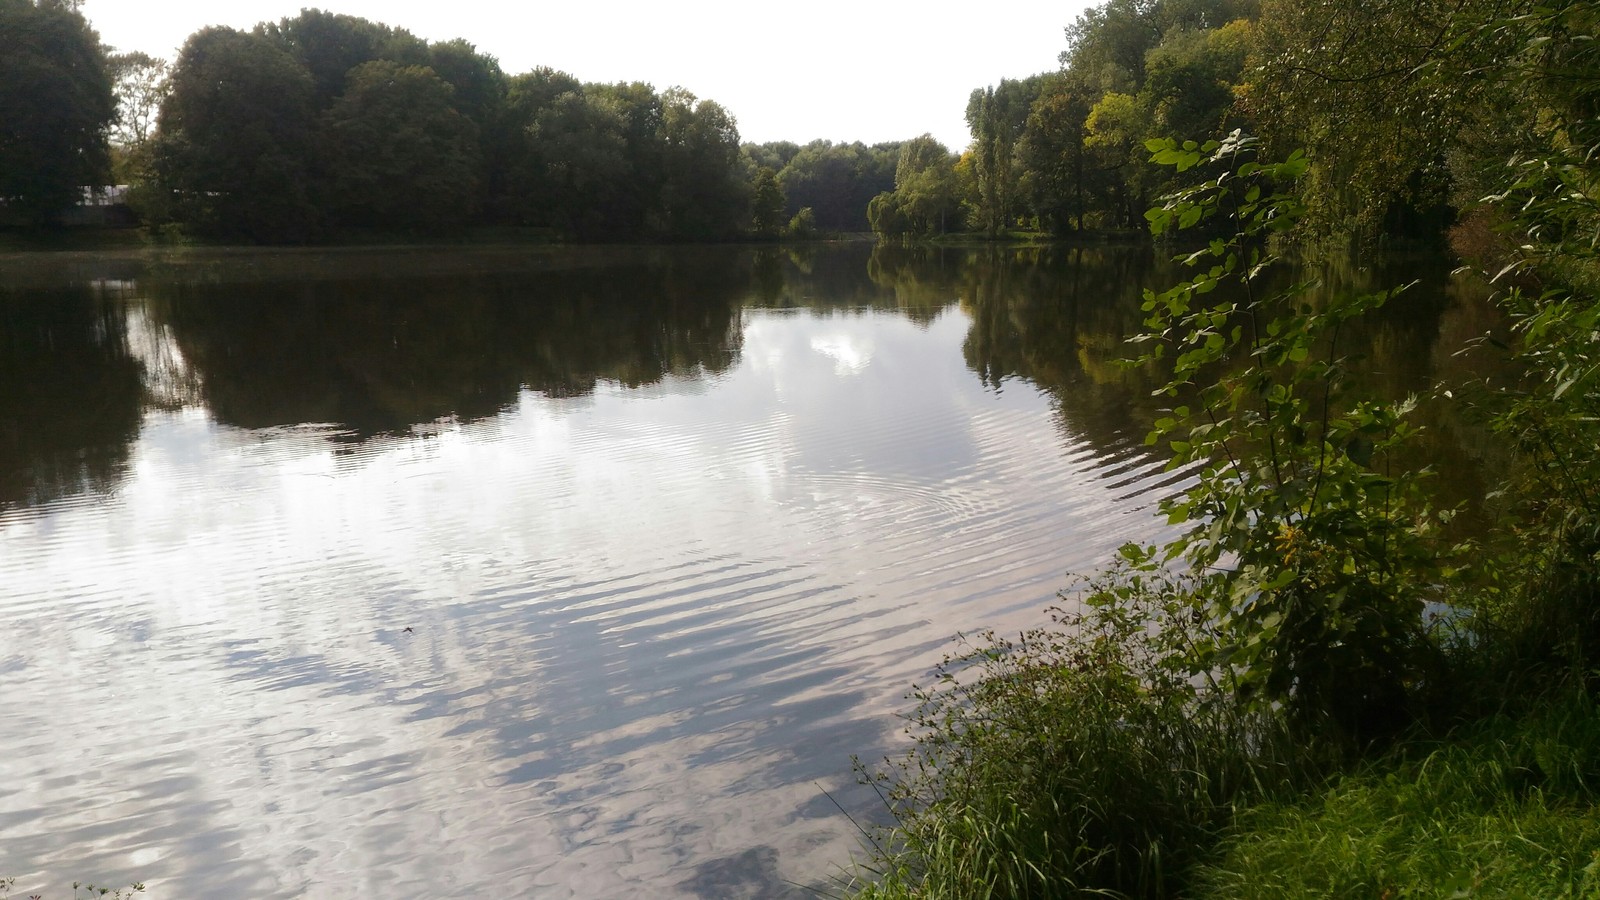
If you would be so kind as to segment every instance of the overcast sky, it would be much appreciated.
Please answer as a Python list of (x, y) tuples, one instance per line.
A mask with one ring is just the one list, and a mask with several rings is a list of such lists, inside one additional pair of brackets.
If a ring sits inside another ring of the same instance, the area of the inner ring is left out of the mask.
[[(1063, 30), (1088, 3), (1084, 0), (957, 4), (832, 0), (792, 3), (773, 2), (593, 0), (521, 4), (488, 0), (332, 0), (319, 7), (403, 28), (430, 41), (464, 38), (495, 58), (512, 75), (546, 64), (587, 81), (645, 80), (661, 90), (678, 84), (727, 107), (735, 116), (745, 141), (832, 139), (872, 142), (905, 139), (928, 131), (956, 151), (968, 141), (962, 112), (972, 88), (1053, 69), (1065, 44)], [(120, 50), (140, 50), (171, 58), (190, 33), (213, 23), (241, 28), (298, 14), (305, 0), (86, 0), (81, 8), (106, 44)]]

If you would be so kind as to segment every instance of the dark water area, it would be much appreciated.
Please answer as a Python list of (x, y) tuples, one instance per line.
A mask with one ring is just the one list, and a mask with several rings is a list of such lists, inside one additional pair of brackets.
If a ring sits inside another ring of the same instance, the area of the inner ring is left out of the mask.
[[(794, 248), (192, 250), (0, 255), (0, 877), (16, 875), (18, 896), (71, 883), (146, 881), (154, 896), (530, 896), (791, 897), (828, 880), (861, 846), (843, 807), (867, 821), (881, 812), (849, 767), (900, 748), (905, 695), (963, 632), (1032, 626), (1076, 573), (1102, 565), (1122, 542), (1160, 538), (1155, 505), (1183, 481), (1143, 439), (1156, 410), (1153, 374), (1119, 366), (1125, 337), (1140, 327), (1140, 291), (1178, 277), (1148, 249), (911, 249), (849, 244)], [(1341, 288), (1420, 280), (1350, 341), (1375, 389), (1397, 396), (1478, 374), (1459, 346), (1497, 324), (1477, 289), (1415, 259), (1390, 270), (1329, 272)], [(1496, 452), (1470, 425), (1431, 411), (1424, 455), (1449, 496), (1481, 496)]]

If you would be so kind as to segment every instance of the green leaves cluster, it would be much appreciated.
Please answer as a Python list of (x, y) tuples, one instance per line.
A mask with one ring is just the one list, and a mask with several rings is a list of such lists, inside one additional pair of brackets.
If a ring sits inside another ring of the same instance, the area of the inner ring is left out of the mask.
[(1299, 153), (1278, 164), (1257, 161), (1255, 140), (1237, 132), (1220, 142), (1149, 141), (1153, 161), (1210, 176), (1146, 215), (1155, 234), (1202, 227), (1222, 233), (1182, 259), (1196, 274), (1166, 291), (1145, 293), (1146, 332), (1133, 340), (1143, 349), (1138, 363), (1166, 366), (1171, 378), (1158, 391), (1175, 403), (1147, 439), (1171, 445), (1174, 467), (1192, 467), (1194, 482), (1163, 507), (1172, 523), (1187, 527), (1160, 555), (1148, 548), (1125, 548), (1127, 559), (1149, 569), (1180, 557), (1197, 576), (1193, 615), (1210, 626), (1189, 657), (1197, 672), (1220, 679), (1248, 701), (1282, 706), (1301, 724), (1364, 740), (1403, 725), (1410, 690), (1422, 676), (1427, 656), (1423, 612), (1437, 572), (1436, 549), (1428, 540), (1434, 521), (1416, 489), (1422, 473), (1395, 469), (1392, 452), (1414, 432), (1406, 418), (1412, 403), (1382, 403), (1349, 394), (1354, 361), (1339, 346), (1342, 329), (1387, 301), (1392, 292), (1338, 296), (1318, 307), (1307, 301), (1308, 283), (1268, 291), (1266, 275), (1278, 262), (1269, 239), (1291, 228), (1305, 210), (1290, 190), (1308, 164)]
[(57, 0), (0, 0), (0, 205), (24, 225), (42, 224), (80, 199), (82, 187), (102, 185), (110, 168), (105, 132), (117, 113), (107, 64), (97, 36), (74, 4)]
[(1524, 545), (1508, 555), (1506, 568), (1520, 576), (1491, 623), (1519, 635), (1517, 652), (1533, 663), (1590, 670), (1600, 658), (1600, 462), (1594, 450), (1600, 441), (1600, 183), (1600, 15), (1589, 3), (1556, 0), (1528, 5), (1519, 15), (1490, 19), (1473, 33), (1510, 48), (1501, 78), (1515, 81), (1536, 100), (1537, 123), (1519, 136), (1520, 148), (1498, 172), (1499, 186), (1483, 203), (1501, 213), (1503, 242), (1511, 247), (1496, 278), (1506, 287), (1501, 304), (1512, 316), (1515, 358), (1526, 375), (1522, 382), (1499, 387), (1496, 427), (1518, 450), (1521, 467), (1509, 491), (1521, 516)]
[(873, 230), (880, 234), (938, 235), (956, 229), (962, 222), (961, 194), (956, 168), (956, 157), (930, 135), (924, 134), (901, 145), (894, 177), (894, 190), (879, 193), (868, 205), (868, 219)]

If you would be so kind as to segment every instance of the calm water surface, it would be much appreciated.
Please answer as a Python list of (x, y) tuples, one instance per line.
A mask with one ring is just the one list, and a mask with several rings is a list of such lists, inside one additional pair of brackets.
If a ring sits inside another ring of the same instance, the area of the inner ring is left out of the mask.
[[(302, 896), (787, 897), (827, 880), (859, 847), (854, 828), (824, 792), (869, 819), (876, 801), (853, 783), (849, 756), (878, 757), (897, 748), (905, 690), (947, 651), (954, 632), (1033, 625), (1072, 572), (1092, 569), (1124, 541), (1158, 534), (1151, 507), (1175, 482), (1144, 441), (1149, 384), (1112, 364), (1138, 317), (1138, 288), (1156, 278), (1147, 251), (904, 251), (848, 245), (816, 250), (683, 249), (164, 252), (0, 257), (0, 875), (56, 897), (74, 880), (148, 883), (154, 897)], [(1481, 323), (1441, 279), (1412, 310), (1369, 335), (1374, 369), (1404, 387), (1425, 384)]]

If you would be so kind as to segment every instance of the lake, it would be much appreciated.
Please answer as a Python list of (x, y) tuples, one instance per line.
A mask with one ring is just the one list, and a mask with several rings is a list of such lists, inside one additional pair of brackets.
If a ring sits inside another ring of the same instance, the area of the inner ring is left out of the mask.
[[(1140, 319), (1139, 290), (1176, 277), (1141, 249), (909, 249), (851, 243), (799, 248), (403, 248), (380, 250), (180, 250), (0, 255), (0, 874), (18, 877), (15, 894), (145, 880), (154, 897), (447, 896), (799, 897), (836, 875), (862, 845), (852, 820), (882, 819), (876, 798), (851, 775), (852, 754), (869, 761), (902, 748), (906, 694), (952, 647), (953, 634), (1036, 625), (1072, 576), (1103, 564), (1123, 541), (1160, 538), (1154, 505), (1182, 483), (1143, 439), (1156, 408), (1150, 375), (1116, 365)], [(1488, 326), (1490, 314), (1436, 264), (1406, 270), (1424, 281), (1362, 336), (1367, 371), (1393, 392), (1420, 390), (1460, 366), (1453, 349)], [(1450, 490), (1473, 496), (1483, 447), (1439, 428)]]

